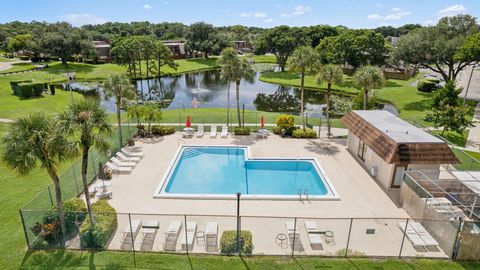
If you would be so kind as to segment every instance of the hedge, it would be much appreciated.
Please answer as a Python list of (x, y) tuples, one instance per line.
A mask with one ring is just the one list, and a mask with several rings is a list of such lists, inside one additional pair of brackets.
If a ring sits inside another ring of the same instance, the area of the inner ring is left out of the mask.
[(155, 125), (151, 127), (151, 130), (153, 134), (162, 136), (167, 135), (169, 135), (175, 133), (175, 127), (169, 126), (161, 126)]
[(295, 138), (315, 138), (317, 137), (317, 133), (313, 130), (309, 128), (304, 129), (306, 130), (301, 129), (297, 129), (293, 131), (292, 136)]
[(294, 125), (294, 118), (292, 115), (282, 114), (283, 115), (279, 115), (276, 120), (276, 124), (280, 129), (284, 129), (288, 130), (292, 128)]
[[(45, 88), (45, 83), (43, 82), (34, 82), (36, 83), (30, 82), (24, 82), (22, 83), (18, 83), (17, 86), (18, 96), (22, 97), (23, 98), (29, 98), (33, 96), (38, 97), (39, 95), (40, 97), (43, 92)], [(13, 90), (14, 92), (15, 94), (15, 90)]]
[[(229, 231), (224, 231), (220, 240), (220, 247), (221, 253), (226, 254), (231, 254), (237, 252), (237, 247), (236, 230), (231, 230)], [(250, 231), (240, 230), (241, 248), (241, 253), (251, 255), (253, 250), (252, 234)]]
[(437, 83), (430, 80), (421, 79), (423, 80), (419, 80), (418, 84), (417, 82), (417, 87), (418, 91), (425, 92), (432, 92), (436, 90), (437, 88)]
[(92, 209), (94, 213), (95, 224), (92, 229), (90, 225), (90, 221), (88, 217), (83, 223), (80, 228), (81, 248), (106, 248), (108, 243), (113, 235), (117, 227), (117, 217), (115, 209), (105, 200), (100, 200), (92, 204)]
[(239, 127), (235, 127), (234, 130), (234, 134), (237, 135), (250, 135), (250, 128), (248, 127), (243, 127), (245, 128)]
[(23, 83), (32, 82), (32, 80), (13, 80), (9, 82), (14, 95), (19, 96), (20, 96), (20, 94), (18, 84)]
[[(71, 198), (73, 199), (66, 200), (63, 205), (65, 216), (65, 223), (67, 231), (67, 235), (77, 230), (77, 222), (82, 223), (85, 219), (87, 211), (86, 204), (82, 199), (76, 198)], [(48, 211), (45, 215), (43, 219), (43, 224), (50, 224), (58, 220), (58, 216), (57, 211), (55, 206), (51, 211)]]

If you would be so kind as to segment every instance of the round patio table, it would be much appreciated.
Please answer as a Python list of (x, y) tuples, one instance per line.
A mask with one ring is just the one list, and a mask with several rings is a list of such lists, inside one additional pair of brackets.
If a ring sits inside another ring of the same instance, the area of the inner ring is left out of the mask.
[(279, 235), (278, 233), (275, 240), (276, 244), (277, 244), (282, 248), (284, 248), (284, 244), (287, 248), (288, 247), (287, 242), (287, 235), (283, 233), (279, 233)]
[(197, 231), (195, 237), (196, 235), (197, 243), (198, 245), (199, 243), (199, 239), (203, 239), (202, 240), (205, 245), (205, 233), (202, 231)]
[(328, 243), (333, 243), (334, 239), (334, 233), (331, 231), (326, 231), (325, 234), (325, 241)]

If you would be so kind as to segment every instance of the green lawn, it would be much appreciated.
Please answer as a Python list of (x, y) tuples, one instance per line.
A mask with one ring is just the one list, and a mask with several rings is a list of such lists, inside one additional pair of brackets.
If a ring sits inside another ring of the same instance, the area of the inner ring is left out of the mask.
[(0, 71), (0, 75), (1, 73), (5, 73), (21, 71), (31, 70), (36, 68), (36, 66), (31, 63), (14, 63), (11, 68), (4, 70)]
[(276, 57), (273, 55), (254, 55), (252, 56), (247, 56), (251, 58), (256, 62), (254, 63), (271, 63), (275, 64), (276, 62)]
[(0, 62), (11, 62), (16, 61), (16, 59), (8, 58), (6, 58), (2, 56), (0, 56)]
[(432, 132), (439, 136), (444, 138), (445, 140), (454, 145), (461, 147), (465, 147), (467, 140), (469, 132), (469, 130), (466, 130), (461, 134), (451, 131), (445, 131), (443, 135), (441, 135), (442, 131), (438, 130), (436, 130)]
[(131, 269), (135, 268), (140, 269), (216, 269), (227, 270), (231, 269), (288, 270), (326, 269), (333, 270), (448, 270), (468, 270), (479, 269), (480, 264), (472, 262), (454, 262), (446, 260), (438, 260), (418, 259), (405, 261), (394, 259), (345, 259), (335, 258), (301, 257), (293, 259), (289, 257), (275, 257), (271, 256), (261, 257), (251, 257), (196, 255), (191, 256), (154, 253), (136, 253), (135, 262), (132, 253), (107, 251), (99, 252), (72, 252), (54, 251), (44, 252), (39, 251), (28, 254), (22, 268), (49, 269), (57, 268), (62, 269)]

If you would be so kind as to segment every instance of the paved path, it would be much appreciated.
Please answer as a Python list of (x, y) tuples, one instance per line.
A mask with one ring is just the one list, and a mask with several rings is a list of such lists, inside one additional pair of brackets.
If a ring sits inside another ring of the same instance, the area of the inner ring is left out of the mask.
[[(468, 92), (467, 99), (480, 101), (480, 69), (478, 66), (474, 71), (472, 75), (472, 80), (471, 78), (470, 86)], [(467, 87), (469, 78), (472, 71), (472, 67), (470, 66), (463, 70), (458, 74), (456, 82), (458, 87), (463, 87), (463, 92), (459, 96), (463, 98), (465, 94)]]
[(11, 119), (0, 118), (0, 123), (12, 123), (15, 121)]
[(474, 123), (474, 127), (471, 127), (469, 133), (467, 140), (466, 147), (464, 148), (479, 151), (480, 149), (480, 103), (478, 103), (475, 109), (474, 115), (473, 118)]

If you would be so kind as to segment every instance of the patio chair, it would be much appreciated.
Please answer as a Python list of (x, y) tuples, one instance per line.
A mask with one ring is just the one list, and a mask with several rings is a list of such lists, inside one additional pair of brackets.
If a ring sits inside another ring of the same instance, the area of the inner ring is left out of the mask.
[(197, 228), (197, 223), (193, 221), (189, 222), (188, 221), (184, 232), (181, 237), (181, 244), (182, 250), (186, 250), (190, 251), (194, 248), (193, 247), (195, 239), (195, 236)]
[(117, 152), (117, 154), (116, 154), (120, 159), (123, 162), (136, 162), (136, 163), (140, 162), (141, 158), (139, 157), (128, 157), (124, 154), (121, 152)]
[(131, 224), (127, 224), (125, 228), (122, 232), (123, 236), (122, 237), (121, 243), (122, 245), (122, 249), (131, 249), (134, 242), (141, 228), (142, 224), (143, 223), (139, 220), (131, 220)]
[(180, 221), (172, 221), (169, 225), (165, 234), (165, 241), (163, 247), (164, 251), (175, 251), (179, 234), (182, 227), (182, 222)]
[(131, 161), (125, 162), (126, 161), (121, 161), (115, 157), (112, 157), (110, 160), (112, 163), (120, 167), (132, 167), (132, 168), (136, 166), (137, 164), (134, 162), (129, 162)]
[[(405, 233), (407, 237), (410, 241), (412, 245), (415, 249), (421, 249), (425, 251), (428, 251), (425, 241), (421, 238), (413, 228), (410, 223), (409, 223)], [(406, 224), (406, 222), (399, 222), (398, 225), (402, 232), (404, 232)]]
[(206, 247), (206, 252), (217, 252), (218, 250), (218, 226), (217, 222), (207, 222), (206, 227), (205, 235)]
[(287, 234), (289, 241), (290, 247), (291, 245), (293, 249), (294, 247), (294, 251), (298, 251), (300, 252), (304, 251), (304, 248), (300, 240), (300, 236), (298, 228), (294, 226), (294, 222), (290, 221), (288, 221), (287, 223), (286, 221)]
[(409, 223), (409, 224), (415, 231), (425, 243), (427, 249), (431, 250), (432, 249), (438, 249), (436, 248), (440, 245), (439, 244), (421, 224), (417, 222), (412, 222), (414, 221), (410, 222)]
[(111, 198), (113, 193), (112, 192), (112, 191), (103, 190), (102, 192), (98, 193), (97, 192), (95, 196), (99, 199), (109, 199)]
[(203, 124), (199, 124), (198, 127), (198, 131), (196, 133), (196, 137), (198, 138), (203, 137), (204, 133), (204, 126)]
[(216, 125), (212, 125), (211, 128), (210, 134), (210, 138), (216, 138), (217, 134), (217, 127)]
[(227, 138), (228, 136), (228, 128), (225, 124), (224, 126), (223, 124), (221, 134), (221, 138)]
[(89, 190), (88, 188), (89, 194), (90, 197), (94, 197), (96, 193), (97, 192), (96, 187), (95, 185), (90, 185)]
[(269, 131), (265, 129), (262, 129), (258, 130), (257, 134), (257, 138), (264, 138), (268, 137), (270, 133), (269, 132)]
[(110, 162), (106, 162), (106, 164), (105, 164), (109, 169), (118, 174), (123, 173), (130, 173), (132, 172), (132, 168), (130, 167), (121, 167), (114, 164)]
[(310, 243), (312, 250), (319, 250), (323, 249), (321, 235), (320, 237), (320, 232), (317, 227), (316, 223), (313, 221), (305, 221), (304, 223)]
[(149, 251), (153, 250), (154, 239), (155, 239), (157, 233), (159, 228), (159, 224), (158, 220), (150, 220), (143, 222), (142, 228), (140, 232), (142, 236), (140, 243), (140, 247), (142, 251)]
[(141, 151), (137, 151), (135, 152), (131, 151), (124, 147), (124, 148), (121, 149), (121, 152), (127, 156), (130, 157), (140, 157), (142, 158), (146, 155)]

